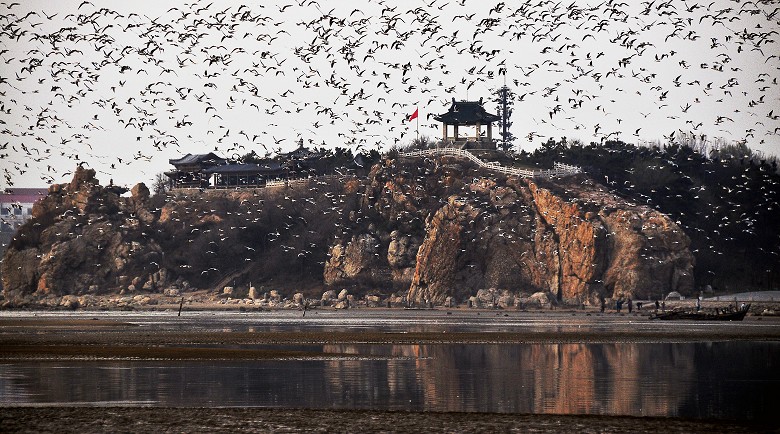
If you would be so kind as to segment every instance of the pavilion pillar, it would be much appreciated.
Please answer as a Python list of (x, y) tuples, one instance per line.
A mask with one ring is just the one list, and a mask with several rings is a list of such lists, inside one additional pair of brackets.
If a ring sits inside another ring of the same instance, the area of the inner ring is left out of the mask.
[(488, 123), (487, 128), (487, 138), (488, 142), (492, 142), (492, 123)]
[(447, 139), (447, 132), (448, 134), (447, 128), (447, 124), (444, 122), (442, 122), (442, 141), (446, 143)]
[(454, 141), (457, 142), (458, 138), (458, 125), (456, 124), (452, 127), (454, 128), (454, 132), (453, 137), (454, 135)]

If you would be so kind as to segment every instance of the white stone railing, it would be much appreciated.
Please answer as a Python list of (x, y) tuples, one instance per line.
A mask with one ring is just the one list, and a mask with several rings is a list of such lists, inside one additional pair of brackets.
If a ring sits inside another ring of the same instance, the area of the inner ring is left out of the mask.
[(353, 177), (355, 176), (339, 175), (323, 175), (323, 176), (282, 179), (269, 180), (261, 184), (233, 185), (219, 185), (206, 187), (205, 189), (227, 190), (242, 189), (259, 189), (271, 187), (277, 187), (302, 185), (311, 182), (333, 180), (340, 180), (349, 177)]
[(580, 167), (561, 163), (554, 163), (553, 169), (543, 170), (534, 170), (502, 166), (497, 163), (483, 161), (467, 150), (456, 148), (446, 148), (436, 148), (398, 153), (403, 157), (424, 157), (438, 155), (447, 155), (456, 156), (468, 159), (483, 168), (508, 175), (513, 175), (523, 177), (546, 177), (544, 178), (567, 176), (583, 172)]
[(311, 177), (299, 178), (284, 180), (273, 180), (265, 182), (265, 187), (293, 186), (297, 185), (301, 185), (310, 182), (333, 180), (339, 180), (345, 177), (340, 175), (322, 175), (324, 176)]

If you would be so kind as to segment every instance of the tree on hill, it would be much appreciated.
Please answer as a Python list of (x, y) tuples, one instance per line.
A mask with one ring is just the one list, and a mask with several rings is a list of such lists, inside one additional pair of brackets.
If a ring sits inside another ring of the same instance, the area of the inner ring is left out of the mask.
[(514, 102), (516, 95), (510, 88), (505, 85), (495, 91), (493, 100), (497, 105), (497, 111), (501, 117), (499, 133), (501, 137), (500, 147), (505, 153), (512, 149), (514, 140), (515, 138), (510, 129), (512, 125), (511, 117), (513, 110)]

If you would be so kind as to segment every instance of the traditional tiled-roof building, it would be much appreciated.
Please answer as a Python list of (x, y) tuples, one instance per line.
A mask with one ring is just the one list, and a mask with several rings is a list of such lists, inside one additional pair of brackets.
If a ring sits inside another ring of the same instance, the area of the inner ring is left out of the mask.
[(211, 178), (213, 186), (218, 188), (223, 187), (256, 186), (265, 184), (269, 180), (275, 179), (281, 177), (285, 174), (285, 168), (277, 162), (270, 161), (257, 164), (229, 164), (211, 167), (202, 172)]
[(204, 171), (210, 168), (225, 165), (227, 160), (218, 156), (212, 152), (207, 154), (188, 154), (178, 159), (170, 159), (169, 163), (175, 167), (174, 171), (165, 172), (165, 175), (169, 177), (171, 188), (203, 188), (209, 186), (209, 174)]
[[(483, 106), (483, 101), (481, 97), (479, 101), (457, 101), (453, 98), (452, 103), (449, 109), (446, 113), (435, 116), (434, 119), (442, 123), (442, 140), (445, 144), (452, 142), (457, 146), (465, 147), (496, 148), (492, 138), (492, 123), (501, 120), (500, 116), (493, 114), (487, 112)], [(459, 131), (459, 127), (471, 127), (475, 127), (473, 136), (462, 136)], [(487, 125), (487, 133), (486, 137), (482, 137), (482, 126)], [(448, 130), (451, 125), (453, 132), (452, 136), (449, 135)]]
[(178, 159), (170, 159), (169, 163), (175, 166), (175, 170), (164, 173), (169, 177), (171, 188), (189, 188), (261, 186), (270, 180), (311, 176), (316, 172), (316, 164), (323, 156), (321, 152), (311, 150), (303, 146), (301, 141), (299, 148), (284, 154), (280, 154), (278, 158), (273, 160), (261, 160), (254, 163), (241, 164), (233, 163), (212, 153), (204, 154), (188, 154)]

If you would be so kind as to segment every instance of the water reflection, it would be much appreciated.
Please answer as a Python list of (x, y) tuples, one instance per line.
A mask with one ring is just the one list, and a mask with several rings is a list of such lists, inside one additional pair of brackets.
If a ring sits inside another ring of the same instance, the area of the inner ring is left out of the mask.
[(389, 345), (321, 345), (322, 352), (344, 355), (338, 359), (216, 362), (84, 361), (7, 363), (0, 365), (0, 405), (32, 403), (149, 404), (163, 406), (250, 406), (307, 408), (353, 408), (407, 410), (524, 413), (589, 414), (736, 419), (766, 419), (773, 409), (775, 392), (780, 384), (780, 344), (766, 342), (720, 342), (708, 343), (479, 344)]
[[(695, 367), (698, 362), (692, 357), (695, 344), (536, 344), (532, 345), (415, 345), (362, 348), (357, 345), (329, 345), (324, 348), (329, 352), (410, 357), (413, 362), (388, 364), (390, 392), (404, 396), (423, 394), (422, 409), (434, 411), (484, 411), (520, 413), (652, 415), (676, 416), (696, 383)], [(354, 378), (342, 361), (328, 362), (333, 382), (348, 387)], [(397, 381), (411, 370), (416, 374), (412, 381)], [(393, 367), (404, 370), (392, 373)]]

